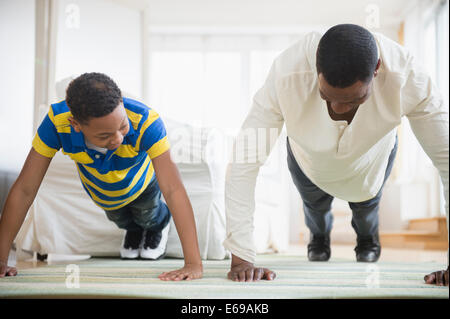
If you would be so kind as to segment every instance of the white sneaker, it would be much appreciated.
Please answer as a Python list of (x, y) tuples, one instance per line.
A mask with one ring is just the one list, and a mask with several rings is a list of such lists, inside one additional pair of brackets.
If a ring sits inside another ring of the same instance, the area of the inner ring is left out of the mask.
[(140, 251), (140, 257), (144, 259), (156, 260), (164, 256), (167, 242), (170, 225), (170, 220), (169, 222), (162, 231), (156, 233), (147, 231), (144, 236), (144, 241), (143, 246)]
[(143, 238), (144, 233), (141, 231), (127, 231), (123, 241), (122, 246), (120, 250), (121, 258), (124, 259), (135, 259), (139, 257), (139, 250), (142, 244)]

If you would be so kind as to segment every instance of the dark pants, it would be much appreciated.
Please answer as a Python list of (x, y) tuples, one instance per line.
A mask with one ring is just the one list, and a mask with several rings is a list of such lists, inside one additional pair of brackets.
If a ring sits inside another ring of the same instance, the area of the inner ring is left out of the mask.
[(162, 230), (167, 225), (170, 220), (171, 214), (166, 204), (161, 201), (161, 192), (156, 177), (153, 177), (153, 179), (144, 191), (133, 201), (127, 205), (116, 210), (105, 211), (107, 218), (116, 224), (120, 228), (129, 231), (148, 230), (155, 232)]
[[(288, 139), (287, 141), (287, 159), (288, 165), (293, 181), (299, 192), (302, 198), (305, 217), (305, 223), (312, 234), (321, 236), (330, 234), (334, 217), (331, 213), (331, 208), (334, 197), (326, 193), (309, 180), (303, 173), (294, 157)], [(398, 139), (396, 136), (396, 141), (393, 149), (390, 154), (384, 180), (381, 189), (375, 197), (366, 201), (356, 203), (348, 202), (352, 212), (352, 226), (358, 236), (363, 237), (373, 236), (378, 234), (378, 215), (379, 205), (384, 185), (392, 169), (393, 163), (396, 155), (398, 143)]]

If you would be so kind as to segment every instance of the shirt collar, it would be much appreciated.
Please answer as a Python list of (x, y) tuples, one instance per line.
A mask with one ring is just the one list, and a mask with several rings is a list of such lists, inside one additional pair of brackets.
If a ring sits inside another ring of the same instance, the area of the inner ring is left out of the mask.
[(84, 136), (82, 132), (76, 132), (72, 126), (70, 126), (71, 128), (71, 133), (70, 133), (72, 145), (76, 147), (79, 147), (85, 149), (86, 147), (85, 141), (84, 140)]
[(133, 127), (133, 124), (129, 118), (128, 117), (129, 127), (129, 131), (125, 137), (131, 136), (130, 137), (136, 133), (136, 132)]

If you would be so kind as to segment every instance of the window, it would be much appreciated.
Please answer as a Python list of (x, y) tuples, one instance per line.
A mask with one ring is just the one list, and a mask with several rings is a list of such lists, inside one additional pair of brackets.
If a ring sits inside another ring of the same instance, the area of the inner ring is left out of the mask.
[(424, 46), (424, 62), (425, 66), (443, 94), (443, 98), (448, 106), (449, 97), (448, 92), (449, 72), (448, 68), (449, 64), (449, 12), (449, 5), (448, 0), (440, 2), (436, 9), (432, 11), (425, 23)]
[[(424, 65), (437, 85), (442, 95), (445, 104), (448, 109), (449, 101), (449, 47), (449, 5), (448, 0), (445, 0), (440, 2), (438, 6), (434, 9), (425, 21), (424, 38)], [(441, 215), (445, 215), (445, 199), (443, 193), (443, 186), (441, 182), (439, 182), (440, 206), (440, 211)], [(426, 155), (422, 152), (424, 157), (426, 157), (426, 162), (429, 166), (433, 165)]]
[(253, 96), (262, 85), (275, 58), (280, 52), (294, 43), (297, 37), (285, 36), (276, 36), (220, 35), (151, 35), (149, 41), (150, 45), (149, 82), (149, 104), (163, 116), (196, 126), (216, 127), (226, 133), (236, 135), (251, 106)]

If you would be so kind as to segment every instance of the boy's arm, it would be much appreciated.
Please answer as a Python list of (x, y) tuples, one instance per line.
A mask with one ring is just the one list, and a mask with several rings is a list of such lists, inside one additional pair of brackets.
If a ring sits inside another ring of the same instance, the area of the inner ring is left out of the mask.
[(29, 208), (33, 202), (39, 188), (51, 161), (51, 158), (43, 156), (38, 153), (32, 148), (29, 153), (20, 174), (11, 189), (7, 198), (0, 221), (0, 277), (7, 275), (16, 275), (16, 269), (7, 267), (8, 256), (12, 244), (24, 220)]
[(164, 197), (174, 220), (181, 243), (185, 260), (185, 268), (162, 274), (158, 277), (163, 280), (171, 280), (194, 279), (201, 278), (203, 272), (201, 259), (199, 251), (195, 221), (192, 207), (182, 182), (177, 167), (171, 158), (170, 149), (160, 155), (152, 159), (153, 164), (157, 180)]

